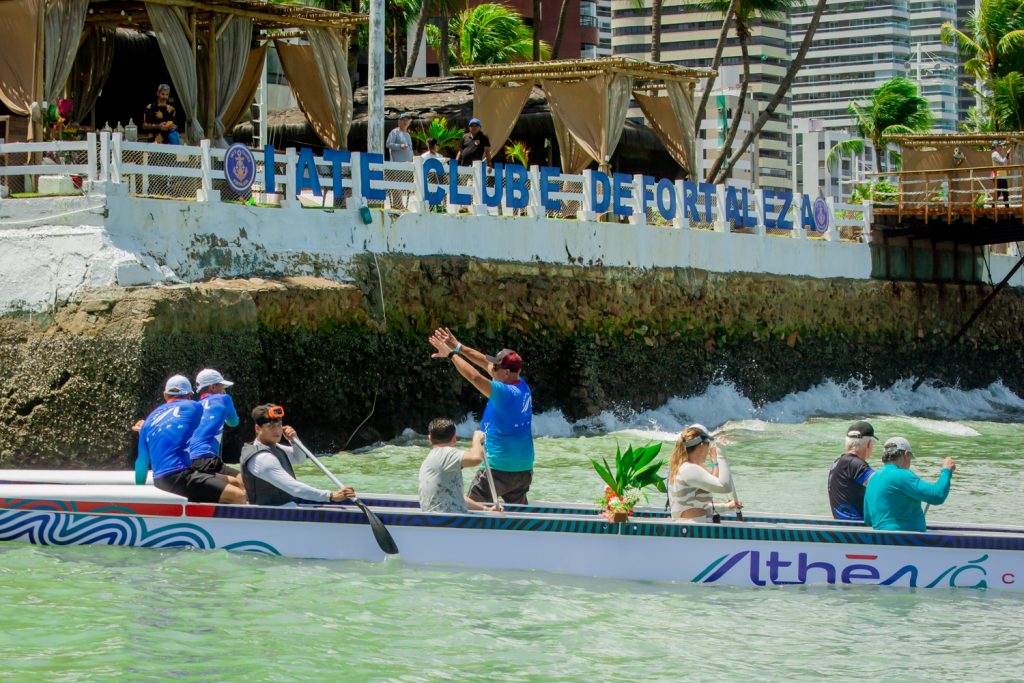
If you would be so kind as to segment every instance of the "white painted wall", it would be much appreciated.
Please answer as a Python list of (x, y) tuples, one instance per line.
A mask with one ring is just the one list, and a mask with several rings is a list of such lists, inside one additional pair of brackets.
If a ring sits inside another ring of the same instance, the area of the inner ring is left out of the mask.
[[(539, 262), (587, 266), (693, 268), (716, 272), (746, 272), (809, 277), (865, 279), (870, 278), (870, 252), (867, 244), (660, 227), (521, 217), (372, 212), (374, 222), (364, 226), (355, 210), (273, 209), (215, 202), (195, 202), (127, 197), (127, 186), (108, 183), (102, 188), (108, 193), (76, 198), (0, 200), (0, 312), (43, 309), (85, 287), (111, 285), (129, 286), (224, 277), (318, 274), (344, 281), (352, 258), (368, 252), (419, 255), (458, 255), (484, 259), (531, 263)], [(993, 255), (992, 275), (997, 281), (1014, 263), (1014, 257)], [(1019, 272), (1011, 284), (1024, 287), (1024, 272)]]

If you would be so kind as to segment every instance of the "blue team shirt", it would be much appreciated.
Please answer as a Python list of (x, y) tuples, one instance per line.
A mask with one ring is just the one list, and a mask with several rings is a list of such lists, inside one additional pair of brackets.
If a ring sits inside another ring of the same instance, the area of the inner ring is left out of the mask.
[(528, 471), (534, 468), (534, 451), (532, 429), (532, 393), (525, 381), (520, 380), (514, 384), (506, 384), (491, 380), (491, 394), (482, 418), (482, 427), (486, 435), (485, 446), (490, 466), (497, 470), (512, 472)]
[(202, 418), (203, 408), (199, 402), (185, 399), (178, 399), (166, 403), (154, 409), (146, 419), (140, 432), (138, 456), (135, 464), (136, 484), (145, 483), (146, 473), (152, 463), (154, 479), (186, 469), (191, 466), (191, 459), (188, 454), (187, 445), (192, 435)]
[(201, 421), (192, 436), (188, 443), (188, 452), (192, 460), (206, 458), (215, 457), (220, 454), (223, 431), (224, 426), (233, 427), (238, 426), (239, 420), (232, 398), (227, 394), (208, 394), (199, 399), (203, 408)]

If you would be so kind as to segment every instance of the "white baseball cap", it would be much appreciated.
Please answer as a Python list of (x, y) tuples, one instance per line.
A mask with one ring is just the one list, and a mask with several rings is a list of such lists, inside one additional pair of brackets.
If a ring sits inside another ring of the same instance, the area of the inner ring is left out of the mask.
[(234, 383), (225, 379), (220, 372), (214, 369), (204, 369), (197, 374), (196, 381), (197, 390), (216, 384), (221, 384), (226, 387), (233, 386)]
[(182, 375), (174, 375), (167, 380), (164, 391), (165, 394), (173, 396), (185, 396), (193, 394), (192, 387), (188, 378)]
[(910, 443), (906, 438), (897, 436), (891, 438), (885, 442), (883, 447), (885, 457), (894, 458), (905, 452), (913, 459), (913, 452)]

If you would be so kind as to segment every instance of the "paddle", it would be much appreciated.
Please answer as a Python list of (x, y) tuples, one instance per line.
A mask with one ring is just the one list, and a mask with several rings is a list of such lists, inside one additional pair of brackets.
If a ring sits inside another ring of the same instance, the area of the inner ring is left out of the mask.
[[(381, 520), (361, 501), (353, 496), (351, 500), (365, 515), (373, 533), (376, 541), (382, 551), (389, 555), (395, 555), (399, 553), (398, 547), (390, 533)], [(336, 487), (340, 489), (344, 486), (297, 437), (292, 437), (290, 440), (294, 446), (298, 448), (329, 478)]]
[(489, 485), (490, 491), (495, 508), (500, 509), (500, 504), (496, 493), (496, 489), (493, 478), (488, 458), (486, 453), (486, 449), (483, 449), (483, 462), (486, 476)]

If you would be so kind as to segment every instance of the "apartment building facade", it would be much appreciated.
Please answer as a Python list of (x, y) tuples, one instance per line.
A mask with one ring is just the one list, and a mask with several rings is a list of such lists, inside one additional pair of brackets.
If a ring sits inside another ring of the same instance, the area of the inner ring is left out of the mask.
[[(696, 9), (693, 3), (680, 0), (666, 0), (663, 10), (661, 45), (661, 61), (691, 67), (707, 67), (712, 60), (722, 23), (722, 14)], [(789, 61), (788, 30), (785, 22), (766, 22), (758, 20), (754, 24), (749, 53), (751, 57), (750, 93), (734, 144), (738, 145), (756, 116), (776, 91), (785, 74)], [(736, 184), (787, 189), (791, 186), (790, 127), (790, 109), (787, 97), (759, 136), (756, 144), (736, 166), (731, 177)], [(732, 36), (723, 53), (721, 76), (715, 84), (697, 143), (698, 155), (702, 160), (701, 176), (721, 151), (739, 94), (741, 55), (738, 39)], [(651, 7), (637, 9), (632, 2), (617, 0), (613, 6), (612, 29), (612, 50), (615, 55), (649, 60), (651, 47)], [(640, 116), (639, 110), (631, 110), (631, 116)]]

